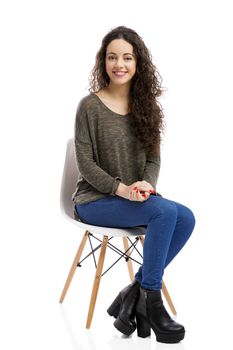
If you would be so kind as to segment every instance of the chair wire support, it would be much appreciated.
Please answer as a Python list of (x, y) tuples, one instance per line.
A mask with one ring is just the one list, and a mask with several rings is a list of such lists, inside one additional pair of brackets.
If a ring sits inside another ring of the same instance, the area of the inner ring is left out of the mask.
[[(135, 248), (136, 251), (143, 260), (143, 256), (137, 248), (136, 246), (137, 244), (135, 244), (132, 251), (131, 250), (131, 255), (133, 252)], [(127, 237), (127, 238), (131, 245), (133, 244), (133, 243), (129, 237)], [(138, 243), (139, 239), (137, 236), (135, 239), (137, 242)]]
[[(139, 241), (138, 237), (135, 237), (135, 238), (134, 242), (127, 237), (130, 243), (129, 248), (125, 251), (124, 252), (109, 242), (113, 237), (113, 236), (108, 238), (107, 246), (117, 254), (121, 256), (101, 274), (101, 278), (104, 275), (115, 265), (116, 265), (123, 257), (127, 263), (130, 260), (140, 265), (142, 265), (142, 263), (138, 261), (131, 256), (134, 250), (139, 254), (142, 259), (142, 255), (136, 247)], [(89, 231), (88, 236), (88, 238), (91, 250), (77, 265), (77, 267), (81, 267), (82, 262), (92, 255), (93, 257), (95, 268), (97, 268), (97, 264), (95, 256), (95, 252), (99, 249), (101, 248), (101, 244), (99, 244), (94, 248), (93, 246), (92, 239), (94, 239), (102, 243), (102, 241), (97, 237), (91, 233)], [(130, 255), (126, 254), (130, 252)]]
[(95, 253), (94, 252), (92, 243), (91, 238), (92, 234), (89, 234), (88, 237), (89, 242), (91, 249), (91, 251), (93, 258), (95, 266), (96, 269), (97, 267), (97, 265), (95, 257)]

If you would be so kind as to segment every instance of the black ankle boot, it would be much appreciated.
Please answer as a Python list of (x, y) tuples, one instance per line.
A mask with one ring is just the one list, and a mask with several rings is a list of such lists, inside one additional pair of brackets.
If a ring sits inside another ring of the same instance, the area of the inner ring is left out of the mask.
[(185, 330), (184, 327), (173, 320), (172, 319), (164, 307), (162, 299), (160, 290), (156, 291), (147, 290), (140, 288), (140, 296), (136, 306), (136, 314), (137, 328), (138, 336), (144, 338), (151, 335), (151, 327), (156, 335), (157, 342), (168, 343), (177, 343), (183, 339), (185, 334)]
[(140, 283), (135, 280), (135, 281), (126, 287), (121, 291), (113, 302), (107, 310), (108, 314), (116, 318), (114, 325), (119, 331), (126, 335), (130, 335), (134, 332), (136, 328), (136, 324), (134, 319), (135, 317), (135, 306), (139, 296)]

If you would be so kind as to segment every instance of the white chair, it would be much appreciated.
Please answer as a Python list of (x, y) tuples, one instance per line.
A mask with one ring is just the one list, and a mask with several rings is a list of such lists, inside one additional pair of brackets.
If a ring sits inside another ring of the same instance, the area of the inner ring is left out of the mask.
[[(86, 230), (82, 238), (69, 273), (59, 301), (62, 303), (65, 297), (77, 267), (80, 266), (80, 260), (87, 240), (93, 237), (102, 243), (90, 252), (86, 257), (93, 255), (100, 247), (100, 252), (96, 269), (92, 292), (90, 302), (86, 325), (86, 328), (90, 328), (93, 316), (96, 301), (103, 269), (105, 256), (107, 247), (113, 249), (116, 253), (120, 254), (120, 258), (126, 258), (130, 279), (133, 282), (134, 276), (132, 261), (133, 259), (131, 255), (138, 241), (140, 241), (143, 246), (144, 238), (143, 236), (146, 231), (146, 226), (141, 226), (130, 228), (115, 228), (103, 227), (86, 224), (77, 219), (74, 214), (74, 203), (72, 200), (72, 194), (74, 193), (78, 175), (78, 170), (75, 155), (74, 141), (72, 137), (67, 143), (67, 147), (64, 167), (62, 181), (60, 197), (60, 203), (61, 209), (65, 217), (80, 228)], [(163, 281), (162, 291), (174, 315), (176, 315), (176, 311), (165, 285)], [(123, 240), (124, 251), (120, 250), (109, 242), (112, 238), (121, 237)], [(97, 236), (102, 236), (102, 240), (98, 240)], [(129, 247), (129, 241), (131, 244)], [(96, 233), (97, 237), (94, 236)]]

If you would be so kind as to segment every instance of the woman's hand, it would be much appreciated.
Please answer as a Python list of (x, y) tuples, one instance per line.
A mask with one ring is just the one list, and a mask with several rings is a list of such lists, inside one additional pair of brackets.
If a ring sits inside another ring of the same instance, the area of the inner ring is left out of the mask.
[(147, 200), (150, 196), (151, 193), (156, 194), (156, 192), (152, 185), (144, 180), (142, 181), (138, 181), (129, 186), (129, 198), (127, 199), (134, 201), (143, 201)]
[(151, 184), (145, 181), (138, 181), (128, 186), (123, 184), (124, 183), (120, 183), (116, 192), (116, 195), (120, 196), (126, 199), (133, 201), (138, 201), (142, 202), (148, 199), (149, 198), (151, 193), (156, 194), (155, 190)]

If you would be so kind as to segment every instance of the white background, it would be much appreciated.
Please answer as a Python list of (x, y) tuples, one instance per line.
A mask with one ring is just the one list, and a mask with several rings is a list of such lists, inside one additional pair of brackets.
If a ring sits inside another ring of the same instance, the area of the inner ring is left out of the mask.
[[(0, 69), (1, 123), (0, 127), (1, 191), (0, 293), (1, 349), (88, 349), (194, 349), (227, 348), (231, 347), (232, 317), (232, 213), (232, 85), (233, 73), (232, 32), (233, 28), (230, 1), (187, 1), (183, 0), (169, 1), (58, 1), (47, 0), (35, 1), (1, 1), (0, 10), (1, 59)], [(150, 339), (137, 339), (136, 332), (127, 340), (112, 326), (112, 320), (106, 313), (106, 309), (120, 289), (129, 283), (124, 264), (110, 272), (102, 281), (91, 330), (87, 332), (85, 325), (94, 269), (88, 264), (78, 271), (62, 306), (57, 303), (69, 268), (83, 232), (61, 216), (59, 205), (59, 193), (67, 139), (72, 137), (76, 107), (81, 97), (87, 93), (88, 77), (103, 36), (111, 29), (119, 25), (125, 25), (137, 31), (151, 52), (167, 90), (161, 101), (166, 117), (167, 126), (162, 149), (162, 165), (158, 187), (163, 196), (181, 202), (193, 209), (197, 222), (195, 230), (187, 245), (167, 269), (164, 277), (178, 312), (178, 320), (184, 323), (187, 330), (185, 341), (177, 345), (156, 344), (154, 333)]]

